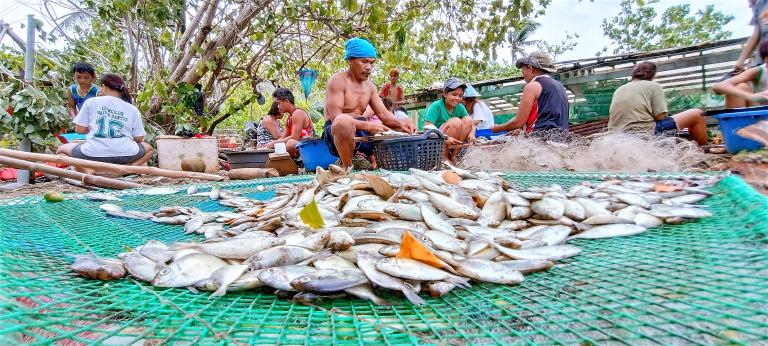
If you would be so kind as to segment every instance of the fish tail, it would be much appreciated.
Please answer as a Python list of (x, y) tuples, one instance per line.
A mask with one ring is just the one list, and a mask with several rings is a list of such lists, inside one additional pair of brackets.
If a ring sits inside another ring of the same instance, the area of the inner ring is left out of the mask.
[(407, 284), (401, 289), (401, 291), (404, 295), (412, 304), (417, 305), (424, 305), (427, 303), (418, 295), (413, 287)]
[(459, 276), (455, 275), (451, 275), (444, 281), (452, 283), (460, 287), (465, 288), (470, 288), (471, 286), (469, 283), (469, 279)]

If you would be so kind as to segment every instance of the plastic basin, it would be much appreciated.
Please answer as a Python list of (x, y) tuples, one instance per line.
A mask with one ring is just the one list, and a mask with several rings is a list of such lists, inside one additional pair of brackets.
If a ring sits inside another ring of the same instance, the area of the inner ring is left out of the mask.
[(742, 128), (754, 124), (759, 121), (764, 120), (768, 120), (768, 110), (750, 110), (748, 111), (742, 111), (722, 113), (715, 116), (718, 120), (723, 137), (726, 149), (731, 154), (737, 153), (743, 150), (756, 150), (764, 146), (760, 143), (740, 136), (735, 132)]
[(332, 155), (323, 139), (314, 139), (316, 140), (304, 141), (297, 144), (296, 147), (303, 162), (306, 171), (311, 172), (315, 171), (317, 167), (321, 167), (327, 169), (329, 165), (335, 163), (338, 159), (338, 157)]
[(477, 131), (476, 129), (475, 138), (484, 137), (488, 139), (494, 139), (491, 137), (495, 136), (505, 135), (508, 131), (493, 132), (491, 129), (478, 129)]

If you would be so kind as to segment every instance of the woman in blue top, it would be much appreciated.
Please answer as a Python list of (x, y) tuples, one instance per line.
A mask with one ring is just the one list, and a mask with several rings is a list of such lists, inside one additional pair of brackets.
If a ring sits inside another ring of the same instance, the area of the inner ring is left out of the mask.
[(446, 141), (446, 158), (454, 163), (460, 149), (449, 149), (450, 145), (462, 144), (466, 142), (473, 143), (475, 140), (475, 133), (476, 129), (472, 118), (468, 116), (468, 112), (462, 103), (464, 93), (466, 88), (466, 84), (456, 78), (450, 78), (445, 81), (443, 88), (444, 93), (442, 98), (432, 103), (427, 110), (425, 117), (424, 129), (437, 128), (449, 138)]
[(93, 83), (96, 80), (94, 68), (90, 64), (79, 62), (74, 64), (72, 71), (75, 84), (70, 85), (67, 91), (68, 106), (68, 110), (71, 118), (75, 118), (87, 99), (98, 96), (99, 88)]

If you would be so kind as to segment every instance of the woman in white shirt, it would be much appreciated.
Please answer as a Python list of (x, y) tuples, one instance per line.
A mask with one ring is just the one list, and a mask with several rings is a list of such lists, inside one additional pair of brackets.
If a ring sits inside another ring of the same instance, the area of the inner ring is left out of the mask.
[(119, 164), (142, 165), (152, 157), (153, 148), (143, 141), (145, 134), (139, 110), (131, 104), (131, 96), (123, 79), (115, 74), (106, 74), (101, 77), (99, 96), (87, 100), (79, 111), (74, 120), (76, 133), (87, 134), (86, 142), (80, 144), (70, 143), (60, 146), (57, 153), (88, 160)]
[(471, 85), (467, 84), (467, 88), (465, 89), (463, 102), (468, 113), (472, 118), (478, 130), (485, 129), (490, 129), (494, 124), (494, 118), (492, 113), (488, 106), (483, 102), (479, 100), (480, 95)]

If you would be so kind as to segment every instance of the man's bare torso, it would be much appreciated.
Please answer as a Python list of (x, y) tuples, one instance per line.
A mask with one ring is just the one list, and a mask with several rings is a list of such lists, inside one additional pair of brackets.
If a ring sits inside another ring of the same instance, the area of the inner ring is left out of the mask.
[[(344, 103), (341, 107), (341, 114), (345, 114), (357, 116), (362, 116), (366, 109), (370, 104), (372, 95), (376, 93), (375, 87), (370, 80), (360, 81), (356, 81), (348, 76), (347, 71), (343, 71), (333, 75), (328, 83), (338, 82), (343, 83), (344, 95)], [(325, 117), (326, 120), (332, 120), (337, 115), (330, 115), (326, 104)]]

